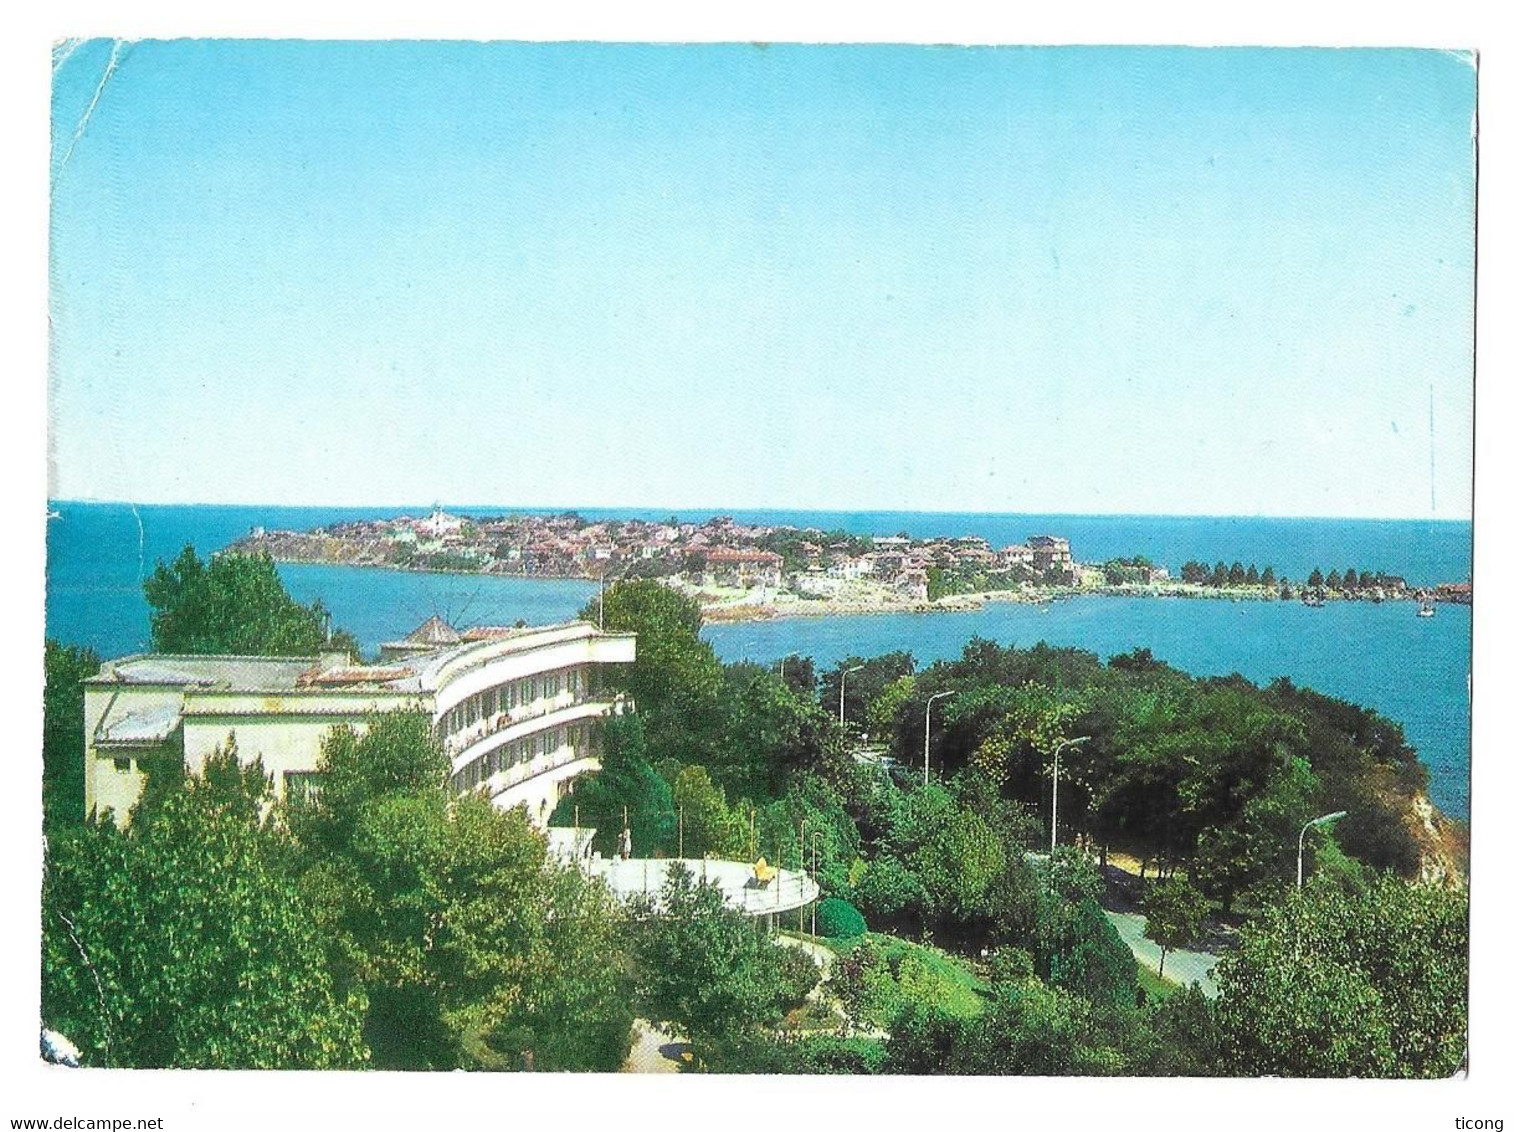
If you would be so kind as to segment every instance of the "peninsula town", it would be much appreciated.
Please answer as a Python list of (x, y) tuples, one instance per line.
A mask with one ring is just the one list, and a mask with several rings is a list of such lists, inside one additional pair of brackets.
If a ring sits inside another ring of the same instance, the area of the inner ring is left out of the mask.
[(602, 580), (658, 578), (699, 601), (705, 620), (715, 622), (826, 614), (971, 609), (990, 601), (1046, 602), (1078, 593), (1301, 601), (1352, 600), (1470, 603), (1471, 585), (1460, 582), (1417, 587), (1404, 578), (1366, 567), (1316, 567), (1308, 578), (1290, 579), (1266, 564), (1185, 562), (1177, 573), (1140, 555), (1089, 563), (1075, 560), (1069, 540), (1056, 534), (1033, 534), (1022, 542), (996, 548), (983, 536), (913, 537), (906, 531), (869, 537), (838, 530), (740, 523), (725, 515), (702, 521), (623, 519), (591, 520), (571, 511), (555, 514), (516, 513), (472, 518), (436, 509), (426, 516), (345, 521), (302, 532), (255, 527), (230, 549), (270, 555), (275, 561), (527, 577)]

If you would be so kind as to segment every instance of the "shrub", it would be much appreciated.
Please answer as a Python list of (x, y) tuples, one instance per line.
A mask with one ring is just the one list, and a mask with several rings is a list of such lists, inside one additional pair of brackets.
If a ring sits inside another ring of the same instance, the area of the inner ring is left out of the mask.
[(853, 938), (865, 934), (868, 929), (863, 915), (850, 902), (829, 896), (820, 903), (817, 913), (818, 932), (824, 937), (842, 939)]
[(787, 1008), (792, 1008), (802, 1003), (819, 982), (820, 972), (818, 965), (808, 952), (799, 947), (780, 947), (778, 964), (779, 984), (779, 1000)]

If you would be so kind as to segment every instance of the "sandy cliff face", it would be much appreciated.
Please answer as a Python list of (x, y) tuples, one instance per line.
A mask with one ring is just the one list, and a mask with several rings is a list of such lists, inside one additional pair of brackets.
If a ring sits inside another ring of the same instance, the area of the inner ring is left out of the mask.
[(1421, 850), (1420, 883), (1444, 884), (1460, 889), (1466, 887), (1469, 865), (1469, 834), (1466, 824), (1449, 819), (1436, 808), (1424, 793), (1420, 792), (1412, 798), (1410, 830)]

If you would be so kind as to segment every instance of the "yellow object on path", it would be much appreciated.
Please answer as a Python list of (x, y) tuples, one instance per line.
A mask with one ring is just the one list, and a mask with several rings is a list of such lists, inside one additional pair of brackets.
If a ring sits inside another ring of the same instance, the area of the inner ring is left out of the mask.
[(760, 857), (754, 866), (754, 875), (758, 885), (766, 885), (777, 875), (778, 869), (768, 865), (764, 857)]

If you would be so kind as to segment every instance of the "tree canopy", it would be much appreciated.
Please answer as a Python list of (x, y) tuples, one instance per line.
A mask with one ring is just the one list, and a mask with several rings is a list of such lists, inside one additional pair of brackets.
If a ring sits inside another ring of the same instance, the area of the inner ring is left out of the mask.
[(1231, 1073), (1295, 1076), (1446, 1077), (1459, 1069), (1466, 1055), (1468, 949), (1468, 907), (1464, 894), (1383, 876), (1357, 894), (1323, 880), (1313, 881), (1243, 931), (1240, 947), (1220, 961), (1216, 1016)]
[(1148, 887), (1144, 902), (1146, 916), (1145, 935), (1162, 948), (1159, 975), (1164, 974), (1166, 953), (1169, 949), (1185, 947), (1197, 940), (1202, 930), (1207, 907), (1202, 896), (1184, 876), (1175, 876), (1152, 884)]
[(97, 674), (101, 660), (92, 650), (64, 645), (50, 639), (45, 642), (43, 734), (43, 801), (44, 831), (51, 835), (69, 826), (80, 824), (84, 817), (84, 795), (85, 725), (83, 680)]
[[(108, 821), (79, 827), (50, 843), (43, 895), (43, 1017), (78, 1045), (90, 1065), (131, 1067), (234, 1068), (352, 1068), (367, 1063), (361, 1025), (366, 1002), (360, 988), (342, 988), (328, 967), (322, 933), (290, 870), (285, 838), (258, 823), (267, 780), (247, 777), (229, 752), (207, 758), (205, 775), (186, 777), (150, 818), (123, 833)], [(261, 787), (250, 795), (242, 787), (255, 780)]]
[(322, 788), (312, 799), (292, 805), (290, 823), (301, 845), (311, 850), (300, 881), (330, 942), (333, 966), (368, 994), (365, 1032), (376, 1066), (392, 1068), (617, 1069), (628, 1048), (630, 1021), (617, 942), (621, 914), (606, 891), (574, 871), (548, 863), (544, 841), (518, 809), (504, 814), (479, 795), (451, 799), (445, 787), (447, 764), (425, 717), (395, 713), (380, 717), (361, 737), (348, 729), (335, 731), (322, 750)]
[[(699, 1046), (717, 1046), (777, 1021), (796, 995), (784, 976), (782, 951), (752, 919), (726, 905), (719, 886), (696, 880), (687, 868), (675, 863), (659, 892), (632, 908), (631, 950), (634, 958), (637, 1000), (646, 1018), (674, 1027)], [(798, 990), (798, 998), (808, 991), (808, 986)], [(810, 987), (818, 973), (811, 970)]]
[(202, 562), (192, 546), (186, 546), (172, 565), (160, 562), (142, 587), (149, 605), (152, 648), (163, 653), (298, 656), (333, 648), (357, 653), (357, 642), (348, 634), (330, 631), (329, 615), (319, 601), (302, 606), (287, 593), (270, 556), (263, 554), (222, 553)]

